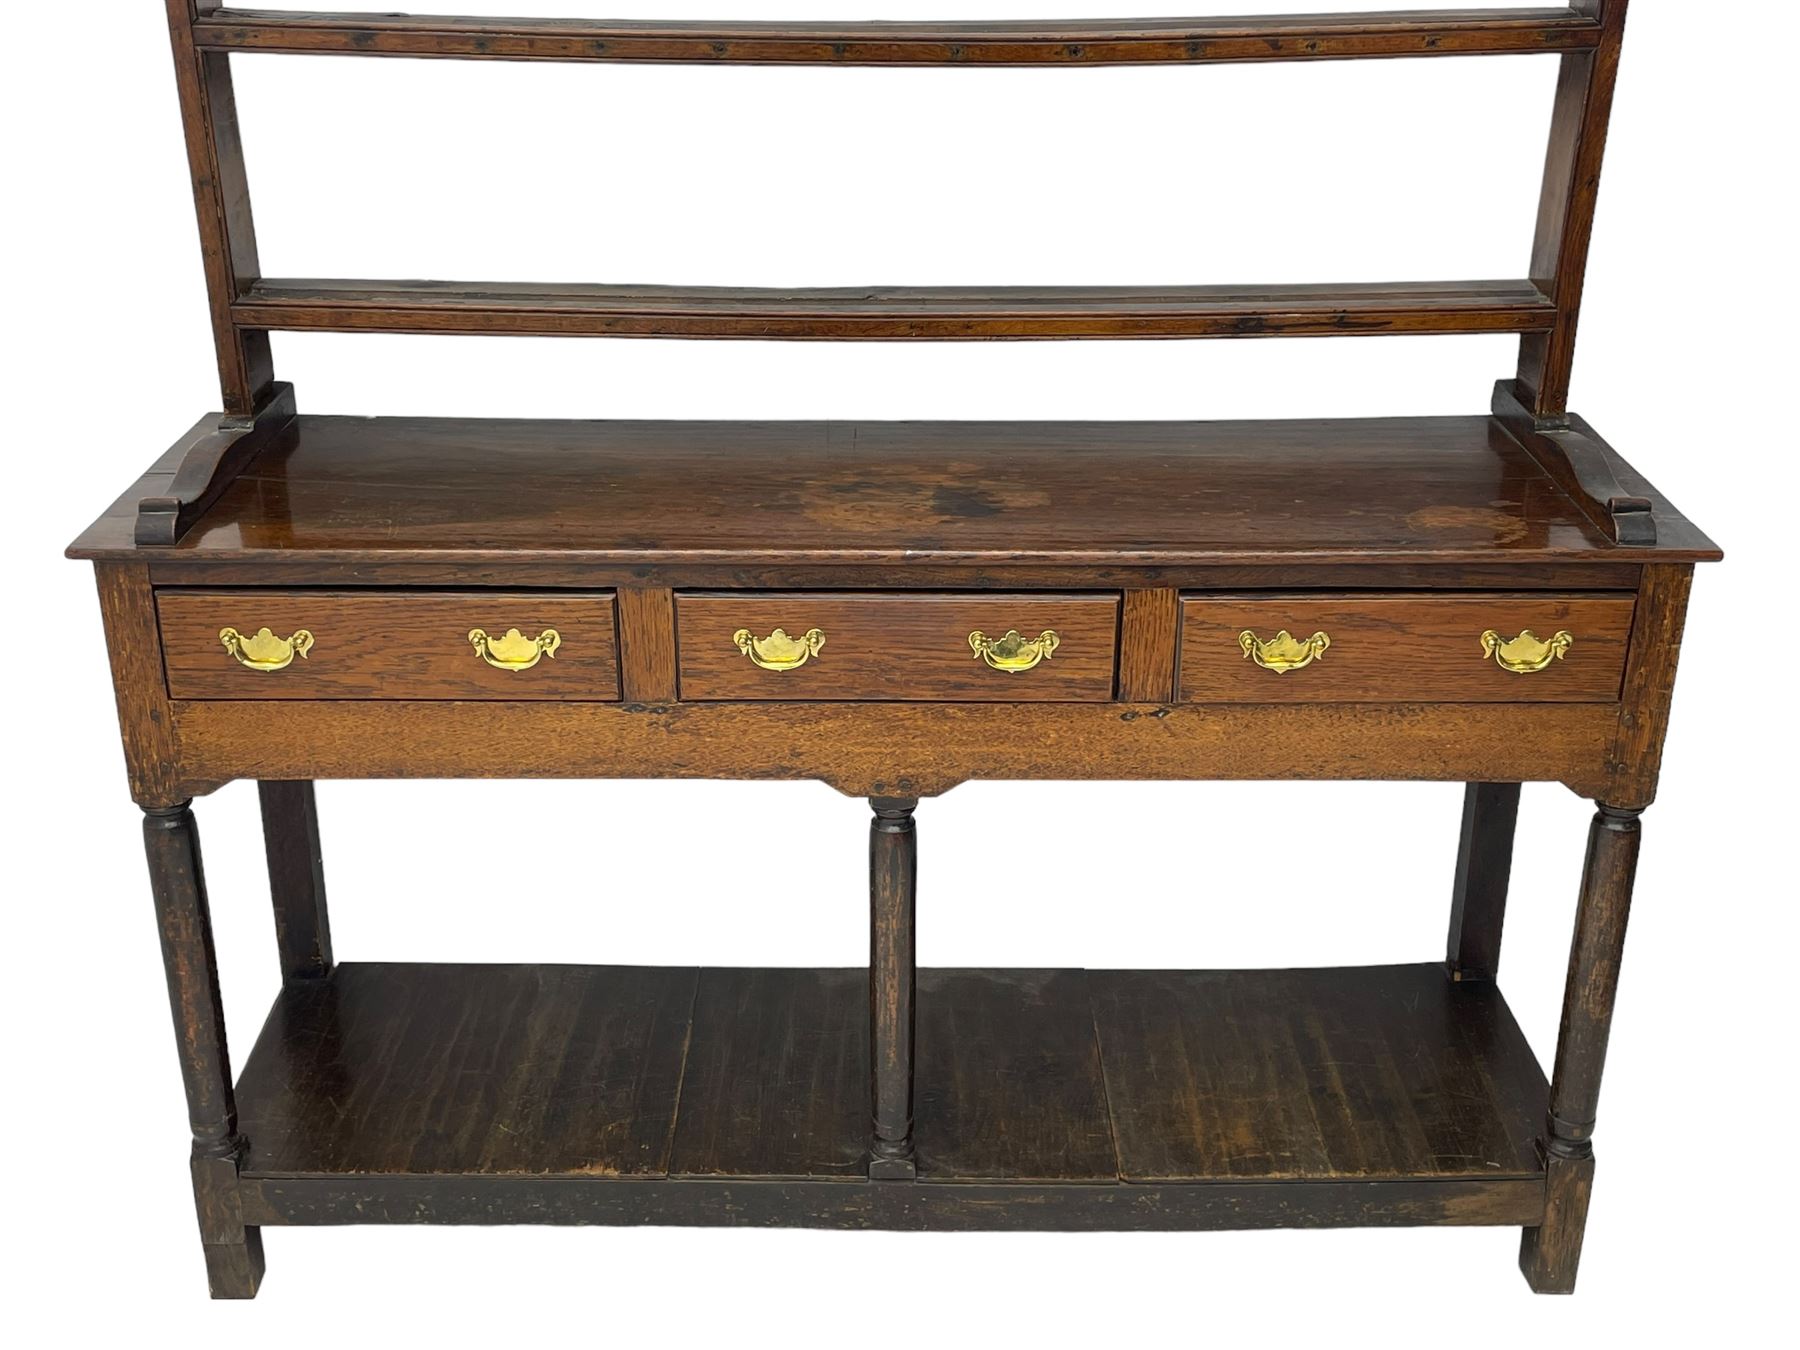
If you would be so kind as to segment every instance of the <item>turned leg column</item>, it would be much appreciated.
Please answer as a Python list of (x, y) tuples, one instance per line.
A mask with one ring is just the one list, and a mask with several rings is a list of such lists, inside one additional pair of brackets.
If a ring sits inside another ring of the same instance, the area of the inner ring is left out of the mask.
[(264, 1268), (259, 1229), (243, 1225), (238, 1193), (238, 1163), (241, 1147), (196, 822), (187, 802), (176, 806), (145, 809), (145, 842), (193, 1138), (191, 1168), (210, 1289), (215, 1298), (254, 1297)]
[(1547, 1167), (1547, 1208), (1543, 1226), (1524, 1230), (1520, 1265), (1531, 1287), (1538, 1293), (1571, 1293), (1575, 1285), (1594, 1169), (1592, 1137), (1639, 850), (1641, 811), (1600, 806), (1591, 826), (1554, 1066), (1544, 1148)]
[(916, 838), (914, 815), (916, 798), (873, 798), (870, 843), (871, 948), (870, 989), (872, 1142), (869, 1175), (874, 1179), (911, 1179), (917, 1174), (912, 1138), (913, 1116), (916, 959), (915, 940)]

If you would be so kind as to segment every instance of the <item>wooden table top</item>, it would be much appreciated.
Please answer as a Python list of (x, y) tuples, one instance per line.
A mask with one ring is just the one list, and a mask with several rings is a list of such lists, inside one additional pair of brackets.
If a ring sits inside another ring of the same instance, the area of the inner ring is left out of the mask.
[(619, 565), (1018, 564), (1139, 566), (1316, 562), (1487, 563), (1706, 561), (1719, 550), (1616, 456), (1620, 482), (1655, 502), (1660, 543), (1643, 549), (1613, 546), (1490, 416), (1245, 422), (672, 422), (301, 416), (271, 444), (175, 548), (138, 548), (130, 539), (134, 502), (165, 487), (174, 465), (167, 455), (70, 547), (71, 557), (243, 560), (301, 556), (318, 562), (543, 560)]

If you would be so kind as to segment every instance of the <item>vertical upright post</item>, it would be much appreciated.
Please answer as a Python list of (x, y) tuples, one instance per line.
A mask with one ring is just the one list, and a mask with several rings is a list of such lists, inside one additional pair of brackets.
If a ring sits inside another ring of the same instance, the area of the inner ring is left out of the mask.
[(146, 850), (192, 1132), (191, 1170), (210, 1290), (215, 1298), (253, 1298), (264, 1268), (260, 1229), (243, 1225), (238, 1188), (238, 1162), (241, 1151), (215, 954), (196, 824), (187, 802), (172, 806), (146, 808), (144, 822)]
[(1600, 40), (1594, 49), (1564, 53), (1561, 63), (1532, 258), (1531, 277), (1557, 304), (1556, 322), (1548, 333), (1528, 334), (1522, 340), (1518, 377), (1519, 396), (1542, 427), (1565, 423), (1578, 324), (1602, 166), (1629, 0), (1575, 0), (1574, 8), (1595, 18), (1603, 25)]
[(259, 781), (258, 787), (278, 948), (284, 981), (329, 975), (334, 962), (331, 943), (315, 791), (311, 781)]
[(1538, 1293), (1571, 1293), (1575, 1286), (1594, 1169), (1593, 1132), (1641, 839), (1640, 811), (1600, 805), (1591, 825), (1553, 1073), (1544, 1147), (1547, 1170), (1547, 1208), (1543, 1225), (1524, 1230), (1519, 1264), (1531, 1286)]
[(872, 1136), (869, 1174), (872, 1179), (912, 1179), (917, 1173), (913, 1144), (914, 1054), (916, 972), (916, 834), (914, 818), (917, 798), (873, 798), (870, 843), (871, 953), (870, 964), (871, 1084)]
[(197, 17), (223, 7), (223, 0), (166, 0), (178, 89), (200, 233), (225, 412), (229, 418), (250, 419), (274, 377), (268, 332), (239, 328), (231, 309), (242, 288), (261, 274), (228, 55), (199, 51), (192, 32)]
[(1521, 787), (1516, 783), (1470, 783), (1466, 787), (1446, 957), (1451, 975), (1456, 980), (1492, 980), (1497, 974)]

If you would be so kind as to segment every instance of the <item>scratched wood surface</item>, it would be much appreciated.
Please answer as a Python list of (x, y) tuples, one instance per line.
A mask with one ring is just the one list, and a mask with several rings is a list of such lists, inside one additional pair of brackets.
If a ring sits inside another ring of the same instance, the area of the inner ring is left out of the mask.
[(691, 969), (504, 965), (346, 963), (324, 978), (290, 982), (279, 996), (239, 1081), (240, 1127), (251, 1141), (243, 1168), (267, 1175), (398, 1173), (666, 1175), (697, 972)]
[(1441, 964), (1330, 970), (1199, 972), (1094, 972), (1090, 980), (1122, 1175), (1132, 1181), (1416, 1175), (1486, 1177), (1535, 1175), (1543, 1172), (1534, 1147), (1549, 1092), (1542, 1072), (1494, 984), (1453, 982)]

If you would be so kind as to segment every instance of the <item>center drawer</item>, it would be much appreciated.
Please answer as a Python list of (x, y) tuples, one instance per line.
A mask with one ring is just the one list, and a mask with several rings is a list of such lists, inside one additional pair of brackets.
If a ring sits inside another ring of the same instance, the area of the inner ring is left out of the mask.
[(610, 593), (448, 592), (202, 591), (160, 591), (157, 602), (169, 693), (179, 699), (618, 700), (619, 686), (614, 598)]
[(680, 697), (685, 700), (785, 700), (1025, 702), (1030, 701), (1103, 702), (1113, 698), (1119, 607), (1117, 595), (757, 593), (682, 593), (676, 597)]

